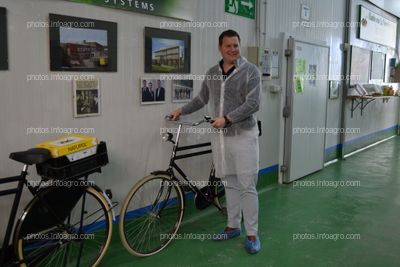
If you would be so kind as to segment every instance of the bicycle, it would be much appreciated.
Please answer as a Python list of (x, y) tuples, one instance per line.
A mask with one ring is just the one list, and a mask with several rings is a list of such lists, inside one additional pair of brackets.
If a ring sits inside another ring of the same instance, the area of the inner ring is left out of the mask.
[[(225, 202), (225, 190), (221, 180), (215, 176), (215, 168), (212, 166), (209, 177), (208, 185), (200, 189), (196, 186), (176, 163), (175, 161), (181, 159), (211, 153), (210, 149), (181, 155), (177, 155), (177, 152), (186, 150), (206, 147), (211, 145), (211, 143), (206, 143), (179, 147), (179, 140), (183, 125), (192, 126), (197, 126), (206, 122), (212, 123), (211, 117), (205, 116), (204, 119), (196, 123), (190, 123), (178, 121), (178, 128), (176, 138), (174, 142), (172, 133), (167, 133), (162, 139), (173, 144), (171, 156), (168, 169), (164, 171), (155, 171), (138, 181), (131, 189), (126, 197), (121, 210), (119, 224), (120, 237), (124, 246), (131, 254), (142, 257), (152, 255), (157, 253), (164, 249), (172, 240), (176, 234), (182, 221), (185, 205), (185, 192), (193, 192), (195, 195), (195, 205), (197, 209), (204, 209), (213, 204), (222, 214), (227, 215), (226, 208), (223, 206)], [(175, 175), (175, 171), (180, 174), (181, 180)]]
[[(44, 148), (35, 148), (20, 152), (11, 153), (9, 157), (13, 160), (24, 164), (20, 175), (0, 179), (0, 184), (18, 183), (16, 188), (0, 191), (0, 196), (15, 194), (0, 256), (0, 266), (96, 266), (101, 260), (110, 243), (112, 231), (113, 205), (107, 195), (98, 187), (88, 182), (88, 176), (95, 172), (101, 172), (101, 168), (107, 164), (108, 160), (106, 144), (103, 142), (81, 151), (78, 146), (85, 147), (84, 141), (71, 146), (74, 153), (57, 158), (52, 158), (52, 152)], [(12, 246), (9, 245), (19, 203), (25, 185), (34, 197), (25, 208), (15, 227), (12, 239)], [(27, 180), (29, 165), (36, 165), (37, 171), (41, 178), (37, 185)], [(77, 136), (67, 136), (63, 142), (67, 143), (74, 139), (77, 140)], [(55, 186), (56, 182), (71, 185), (67, 187)], [(69, 161), (67, 156), (73, 160)]]

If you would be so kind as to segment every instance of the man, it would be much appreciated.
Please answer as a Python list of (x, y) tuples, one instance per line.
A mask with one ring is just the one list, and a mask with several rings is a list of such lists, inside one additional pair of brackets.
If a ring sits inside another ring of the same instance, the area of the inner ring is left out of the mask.
[(156, 101), (165, 101), (165, 88), (162, 87), (161, 82), (160, 80), (157, 80), (157, 85), (155, 99), (156, 97)]
[(171, 113), (170, 117), (174, 120), (179, 119), (180, 115), (185, 115), (198, 110), (208, 103), (214, 121), (211, 125), (216, 128), (226, 128), (211, 136), (213, 159), (217, 174), (225, 183), (228, 217), (228, 226), (216, 235), (213, 240), (224, 240), (233, 238), (240, 235), (241, 229), (241, 215), (243, 210), (244, 225), (247, 235), (245, 239), (245, 249), (252, 254), (257, 253), (261, 247), (258, 235), (258, 195), (256, 189), (256, 185), (259, 166), (258, 165), (259, 152), (258, 143), (258, 131), (254, 112), (258, 112), (260, 99), (261, 75), (256, 66), (250, 63), (240, 55), (240, 38), (237, 32), (229, 30), (222, 33), (219, 37), (219, 50), (222, 56), (222, 60), (208, 71), (206, 77), (213, 77), (203, 82), (199, 95), (187, 104)]
[(146, 80), (143, 81), (142, 94), (142, 102), (151, 102), (155, 100), (154, 95), (154, 93), (152, 87), (152, 82), (149, 82), (147, 87), (146, 85)]

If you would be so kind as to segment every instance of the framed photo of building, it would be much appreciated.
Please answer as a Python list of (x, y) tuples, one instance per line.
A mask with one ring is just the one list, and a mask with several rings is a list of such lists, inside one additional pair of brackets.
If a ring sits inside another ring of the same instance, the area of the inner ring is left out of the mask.
[(373, 83), (380, 83), (384, 82), (385, 78), (385, 70), (386, 54), (379, 52), (374, 51), (372, 52), (371, 67), (371, 71), (370, 80), (374, 80), (377, 81)]
[(371, 50), (366, 49), (354, 46), (351, 46), (351, 50), (350, 73), (350, 85), (369, 83), (370, 78), (371, 62)]
[(145, 27), (145, 73), (190, 73), (190, 56), (191, 36), (189, 32), (173, 31), (169, 30)]
[(7, 12), (6, 8), (0, 7), (0, 70), (8, 70), (8, 48), (7, 29)]
[(100, 115), (101, 107), (101, 97), (100, 92), (99, 79), (95, 79), (91, 80), (73, 80), (73, 92), (74, 114), (75, 118), (79, 117), (98, 116)]
[(165, 80), (163, 80), (151, 77), (141, 77), (140, 82), (140, 88), (141, 104), (156, 104), (165, 103), (166, 92), (165, 85)]
[(193, 80), (173, 80), (172, 85), (172, 103), (188, 102), (192, 100), (193, 98)]
[(75, 71), (106, 72), (117, 72), (117, 23), (53, 14), (49, 15), (50, 23), (50, 67), (51, 71)]
[(334, 80), (330, 80), (329, 83), (329, 99), (337, 99), (339, 96), (340, 81)]

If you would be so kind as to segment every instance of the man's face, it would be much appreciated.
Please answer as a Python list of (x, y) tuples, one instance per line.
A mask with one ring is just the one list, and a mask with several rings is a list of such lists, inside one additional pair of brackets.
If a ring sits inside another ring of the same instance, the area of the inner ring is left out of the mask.
[(161, 81), (159, 80), (157, 80), (157, 87), (160, 88), (161, 86)]
[(235, 35), (234, 37), (224, 37), (223, 40), (222, 44), (219, 46), (219, 50), (225, 63), (228, 63), (233, 64), (235, 60), (237, 60), (240, 56), (240, 44), (238, 39)]
[(152, 89), (152, 83), (150, 83), (152, 82), (148, 83), (148, 87), (151, 91)]

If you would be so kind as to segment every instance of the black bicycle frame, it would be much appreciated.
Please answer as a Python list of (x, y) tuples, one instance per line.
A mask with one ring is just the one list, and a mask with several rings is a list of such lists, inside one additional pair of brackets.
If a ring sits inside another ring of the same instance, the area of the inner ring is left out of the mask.
[(177, 134), (175, 141), (172, 140), (172, 137), (167, 140), (174, 144), (173, 149), (171, 155), (169, 166), (167, 172), (169, 172), (173, 178), (174, 177), (175, 177), (173, 170), (175, 169), (188, 184), (192, 192), (197, 193), (201, 193), (201, 191), (195, 186), (191, 184), (189, 179), (188, 177), (183, 171), (175, 162), (176, 160), (207, 154), (213, 153), (211, 149), (210, 149), (197, 152), (184, 154), (185, 155), (177, 155), (177, 152), (180, 151), (188, 150), (203, 147), (211, 146), (211, 142), (192, 145), (191, 145), (179, 147), (179, 140), (182, 127), (182, 124), (179, 124)]
[[(201, 190), (196, 186), (191, 183), (189, 178), (184, 172), (174, 161), (186, 158), (212, 153), (212, 149), (203, 150), (198, 152), (194, 152), (181, 155), (177, 155), (177, 152), (187, 150), (198, 148), (211, 146), (210, 142), (193, 145), (179, 147), (179, 139), (182, 127), (182, 124), (179, 124), (177, 134), (175, 141), (172, 140), (172, 136), (167, 140), (174, 144), (173, 149), (171, 155), (169, 166), (167, 172), (174, 178), (179, 181), (179, 179), (175, 177), (174, 170), (175, 170), (179, 173), (182, 178), (187, 182), (189, 188), (192, 192), (196, 194), (200, 194), (202, 197), (207, 198)], [(213, 202), (212, 203), (219, 211), (221, 208)], [(210, 174), (214, 173), (213, 169)]]
[(19, 176), (8, 177), (0, 179), (0, 184), (6, 184), (15, 182), (19, 182), (18, 183), (16, 188), (4, 190), (0, 191), (0, 196), (10, 195), (15, 194), (15, 195), (10, 215), (6, 230), (6, 232), (1, 250), (0, 259), (0, 265), (3, 265), (5, 262), (6, 254), (9, 243), (11, 236), (16, 216), (20, 201), (24, 184), (26, 180), (28, 165), (24, 165), (23, 169)]

